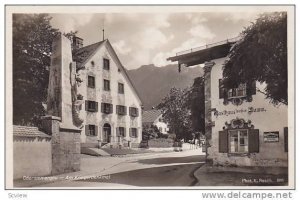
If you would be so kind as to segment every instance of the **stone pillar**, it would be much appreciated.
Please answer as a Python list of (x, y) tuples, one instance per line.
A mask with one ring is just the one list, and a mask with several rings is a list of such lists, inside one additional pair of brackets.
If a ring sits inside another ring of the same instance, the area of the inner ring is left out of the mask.
[(74, 125), (73, 108), (73, 104), (76, 99), (76, 91), (73, 90), (75, 82), (75, 75), (76, 67), (72, 60), (71, 44), (69, 39), (60, 34), (54, 39), (52, 47), (51, 63), (49, 79), (47, 103), (47, 116), (43, 117), (43, 128), (48, 134), (52, 136), (52, 173), (53, 175), (80, 170), (80, 137), (81, 129), (79, 129)]
[(206, 145), (206, 160), (207, 162), (211, 162), (211, 159), (209, 155), (209, 148), (211, 145), (212, 134), (211, 119), (211, 70), (215, 63), (210, 61), (209, 62), (205, 62), (204, 71), (204, 85), (205, 103), (205, 127)]
[(73, 127), (72, 114), (72, 93), (71, 88), (73, 83), (72, 82), (72, 76), (75, 76), (75, 66), (72, 59), (71, 45), (70, 40), (63, 35), (59, 34), (53, 41), (52, 47), (51, 64), (49, 77), (49, 81), (47, 101), (47, 113), (48, 115), (60, 117), (63, 124), (67, 127)]
[(66, 129), (61, 127), (61, 118), (54, 116), (42, 116), (43, 124), (43, 130), (48, 134), (52, 136), (52, 142), (51, 140), (52, 148), (52, 167), (51, 174), (53, 175), (76, 171), (80, 170), (80, 134), (81, 130), (75, 129), (69, 129), (71, 128)]

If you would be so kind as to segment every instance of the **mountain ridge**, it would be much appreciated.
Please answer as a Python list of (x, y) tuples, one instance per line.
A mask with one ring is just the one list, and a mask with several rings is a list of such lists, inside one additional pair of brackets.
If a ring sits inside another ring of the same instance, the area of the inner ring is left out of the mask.
[(128, 74), (136, 89), (143, 103), (144, 109), (148, 110), (158, 105), (161, 101), (169, 92), (172, 87), (180, 88), (183, 89), (192, 85), (195, 78), (203, 75), (203, 69), (199, 66), (191, 68), (182, 67), (180, 74), (178, 71), (178, 67), (177, 64), (172, 64), (161, 67), (157, 67), (152, 64), (147, 65), (143, 65), (136, 69), (131, 70), (127, 70)]

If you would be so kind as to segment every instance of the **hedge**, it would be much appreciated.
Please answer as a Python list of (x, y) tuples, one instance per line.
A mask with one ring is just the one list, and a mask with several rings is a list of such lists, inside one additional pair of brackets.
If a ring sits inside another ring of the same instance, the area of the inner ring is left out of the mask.
[(152, 139), (148, 141), (148, 147), (151, 148), (166, 148), (173, 147), (174, 143), (175, 142), (171, 139), (167, 138), (159, 138), (157, 139)]

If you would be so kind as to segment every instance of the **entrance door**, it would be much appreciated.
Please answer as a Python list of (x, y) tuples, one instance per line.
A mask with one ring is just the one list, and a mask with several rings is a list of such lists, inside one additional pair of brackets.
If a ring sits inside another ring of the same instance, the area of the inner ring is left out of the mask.
[(111, 127), (107, 122), (105, 125), (104, 123), (103, 130), (103, 142), (105, 142), (110, 143), (111, 135)]

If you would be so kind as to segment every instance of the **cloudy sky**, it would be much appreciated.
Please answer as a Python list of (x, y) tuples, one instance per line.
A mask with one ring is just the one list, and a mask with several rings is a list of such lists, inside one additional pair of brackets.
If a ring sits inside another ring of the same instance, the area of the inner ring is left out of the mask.
[(160, 67), (170, 64), (166, 59), (171, 56), (174, 56), (177, 52), (238, 36), (243, 29), (256, 19), (259, 13), (253, 12), (221, 12), (175, 13), (128, 13), (66, 14), (49, 14), (53, 17), (51, 22), (54, 28), (58, 28), (63, 32), (78, 30), (78, 36), (84, 39), (84, 45), (88, 45), (102, 40), (102, 29), (104, 21), (105, 33), (105, 38), (108, 38), (118, 55), (124, 66), (128, 69), (135, 69), (142, 65), (153, 64)]

